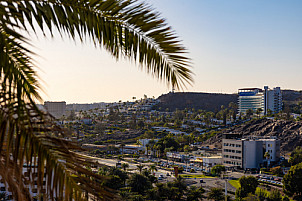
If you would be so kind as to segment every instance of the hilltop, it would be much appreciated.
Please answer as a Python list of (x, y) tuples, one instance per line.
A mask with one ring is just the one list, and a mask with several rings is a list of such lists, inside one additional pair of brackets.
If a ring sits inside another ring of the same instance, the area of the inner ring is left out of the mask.
[[(164, 111), (167, 109), (170, 111), (174, 111), (177, 109), (193, 108), (197, 110), (199, 109), (209, 111), (215, 112), (220, 110), (222, 105), (227, 107), (230, 102), (237, 103), (238, 94), (228, 94), (193, 92), (176, 92), (172, 93), (164, 94), (158, 97), (159, 102), (153, 109)], [(288, 90), (282, 90), (282, 97), (284, 105), (290, 107), (292, 112), (297, 113), (297, 109), (294, 110), (294, 107), (301, 101), (302, 103), (302, 91)]]
[(174, 111), (177, 109), (193, 108), (197, 110), (200, 109), (202, 110), (213, 111), (213, 112), (218, 111), (221, 109), (221, 105), (228, 106), (230, 102), (232, 102), (236, 103), (237, 101), (237, 94), (226, 94), (206, 93), (184, 92), (177, 92), (175, 93), (170, 93), (159, 96), (158, 99), (161, 102), (156, 105), (155, 109), (161, 110), (163, 111), (167, 109), (168, 107), (169, 111)]
[(281, 142), (280, 150), (282, 154), (293, 151), (297, 146), (302, 146), (302, 121), (298, 122), (282, 120), (273, 120), (264, 118), (250, 121), (244, 124), (227, 129), (222, 131), (215, 136), (207, 140), (204, 144), (213, 144), (217, 147), (221, 147), (221, 141), (222, 133), (235, 133), (242, 134), (245, 136), (251, 135), (258, 136), (276, 136)]

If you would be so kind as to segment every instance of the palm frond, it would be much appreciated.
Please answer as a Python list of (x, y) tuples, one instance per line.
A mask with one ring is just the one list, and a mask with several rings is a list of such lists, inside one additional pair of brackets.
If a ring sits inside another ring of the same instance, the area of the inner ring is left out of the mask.
[[(25, 176), (21, 171), (25, 163), (28, 167), (29, 174), (36, 173), (38, 190), (49, 200), (57, 199), (62, 200), (85, 200), (86, 193), (105, 199), (114, 199), (112, 191), (102, 186), (103, 177), (94, 174), (85, 168), (93, 163), (77, 153), (78, 145), (63, 139), (64, 131), (52, 123), (52, 119), (37, 108), (35, 101), (40, 100), (39, 91), (39, 79), (34, 69), (31, 56), (33, 52), (24, 47), (25, 43), (29, 44), (28, 39), (19, 34), (19, 30), (40, 29), (45, 33), (48, 28), (52, 34), (55, 28), (62, 34), (67, 33), (73, 40), (78, 35), (82, 41), (89, 38), (93, 40), (95, 45), (102, 47), (107, 50), (116, 58), (127, 57), (135, 61), (150, 74), (176, 88), (180, 88), (186, 84), (192, 82), (192, 73), (190, 69), (190, 59), (185, 56), (186, 51), (173, 31), (166, 23), (164, 19), (147, 4), (131, 0), (0, 0), (0, 80), (1, 86), (0, 101), (0, 175), (10, 187), (17, 200), (26, 200), (30, 197), (27, 186), (34, 185), (34, 180)], [(43, 180), (46, 176), (46, 192), (43, 192)]]
[[(80, 150), (77, 144), (63, 139), (64, 131), (53, 123), (49, 116), (37, 113), (35, 108), (30, 104), (20, 108), (18, 101), (14, 102), (1, 100), (0, 117), (1, 126), (0, 129), (0, 156), (2, 156), (0, 162), (0, 174), (5, 180), (16, 196), (17, 200), (28, 200), (26, 196), (30, 195), (25, 187), (28, 184), (34, 186), (34, 182), (37, 182), (39, 193), (43, 194), (43, 186), (47, 188), (44, 196), (48, 195), (47, 200), (54, 200), (55, 198), (61, 200), (80, 195), (77, 200), (84, 199), (84, 194), (88, 193), (104, 199), (114, 199), (112, 191), (106, 188), (101, 185), (104, 177), (94, 174), (85, 167), (94, 163), (76, 152)], [(30, 174), (36, 174), (36, 177), (25, 177), (22, 173), (23, 166), (28, 166), (28, 170)], [(6, 96), (1, 94), (1, 98)], [(46, 184), (43, 185), (44, 178)], [(11, 166), (17, 166), (12, 169)]]
[(47, 27), (52, 33), (55, 27), (61, 32), (65, 32), (73, 38), (77, 35), (82, 39), (89, 37), (94, 41), (95, 45), (100, 45), (110, 52), (114, 57), (119, 58), (122, 56), (131, 58), (138, 62), (149, 73), (178, 89), (182, 88), (186, 83), (190, 84), (193, 80), (190, 68), (190, 59), (184, 55), (186, 51), (173, 31), (166, 23), (164, 19), (149, 6), (144, 3), (137, 3), (137, 1), (127, 0), (92, 0), (88, 1), (84, 0), (49, 0), (31, 1), (33, 0), (17, 1), (11, 0), (7, 7), (11, 10), (11, 18), (20, 23), (21, 23), (26, 30), (26, 22), (30, 24), (33, 29), (36, 29), (33, 22), (37, 22), (42, 31)]

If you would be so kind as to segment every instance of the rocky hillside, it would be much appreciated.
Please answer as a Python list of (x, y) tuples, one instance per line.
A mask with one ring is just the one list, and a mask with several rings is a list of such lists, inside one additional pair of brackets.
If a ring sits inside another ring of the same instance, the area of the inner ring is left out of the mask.
[(169, 111), (173, 111), (176, 109), (195, 108), (196, 110), (200, 109), (210, 111), (214, 111), (212, 112), (218, 111), (221, 109), (221, 105), (228, 106), (230, 102), (232, 102), (236, 103), (237, 101), (237, 94), (225, 94), (205, 93), (183, 92), (178, 92), (176, 93), (170, 93), (162, 95), (158, 98), (160, 101), (160, 103), (156, 105), (156, 109), (164, 110), (169, 109)]
[(281, 153), (286, 153), (291, 151), (298, 146), (302, 146), (302, 122), (295, 122), (291, 121), (279, 120), (260, 119), (258, 120), (253, 120), (244, 124), (224, 130), (220, 133), (206, 141), (205, 144), (213, 144), (217, 147), (221, 147), (221, 141), (222, 133), (235, 133), (242, 134), (245, 136), (251, 135), (258, 136), (277, 136), (281, 141)]

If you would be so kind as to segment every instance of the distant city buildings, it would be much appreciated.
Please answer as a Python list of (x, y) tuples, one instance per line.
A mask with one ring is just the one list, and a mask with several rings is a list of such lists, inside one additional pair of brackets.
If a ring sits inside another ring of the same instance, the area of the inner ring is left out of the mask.
[(45, 103), (44, 101), (44, 106), (48, 112), (56, 118), (60, 118), (64, 115), (65, 115), (66, 106), (66, 102), (65, 101), (55, 102), (50, 101), (46, 101)]
[(240, 134), (224, 134), (222, 141), (222, 150), (223, 164), (227, 167), (237, 168), (244, 169), (252, 169), (256, 168), (257, 169), (261, 167), (265, 161), (268, 165), (269, 163), (278, 161), (280, 157), (280, 142), (277, 138), (273, 137), (268, 138), (260, 137), (254, 137), (254, 136), (242, 138)]
[(269, 89), (268, 86), (264, 86), (264, 89), (256, 88), (243, 88), (238, 90), (238, 94), (239, 96), (238, 98), (239, 114), (246, 114), (246, 111), (250, 109), (254, 111), (254, 112), (258, 110), (256, 109), (261, 109), (261, 115), (265, 115), (269, 113), (270, 110), (273, 113), (277, 113), (281, 111), (282, 109), (282, 96), (280, 87), (272, 88), (274, 89)]

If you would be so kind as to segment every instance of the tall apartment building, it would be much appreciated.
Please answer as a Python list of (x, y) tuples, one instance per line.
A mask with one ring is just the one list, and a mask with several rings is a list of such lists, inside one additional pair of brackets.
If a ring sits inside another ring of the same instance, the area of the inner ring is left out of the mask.
[(64, 101), (56, 102), (46, 101), (45, 103), (44, 101), (44, 106), (48, 112), (56, 118), (59, 118), (63, 116), (64, 115), (65, 115), (66, 106), (66, 102)]
[(282, 96), (280, 87), (272, 88), (274, 89), (269, 89), (268, 86), (264, 86), (264, 89), (256, 88), (243, 88), (238, 90), (238, 96), (239, 114), (245, 114), (248, 109), (253, 109), (251, 110), (256, 111), (258, 108), (262, 109), (262, 115), (266, 115), (270, 109), (273, 113), (279, 113), (282, 109)]
[[(273, 137), (268, 138), (260, 137), (252, 137), (254, 136), (242, 138), (242, 135), (238, 134), (224, 134), (222, 141), (222, 155), (223, 165), (234, 168), (245, 169), (260, 168), (261, 164), (265, 162), (269, 163), (274, 162), (279, 160), (280, 156), (280, 141)], [(265, 158), (264, 156), (267, 151), (269, 154), (269, 158)]]
[(272, 89), (270, 89), (266, 86), (264, 87), (265, 99), (265, 114), (267, 114), (267, 111), (270, 110), (274, 113), (277, 113), (281, 111), (282, 109), (282, 95), (280, 87), (276, 87)]

